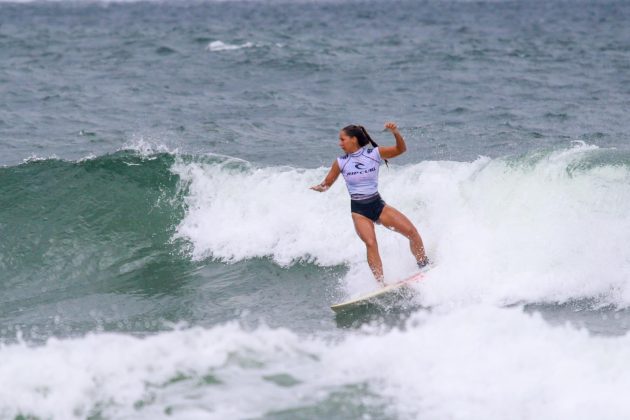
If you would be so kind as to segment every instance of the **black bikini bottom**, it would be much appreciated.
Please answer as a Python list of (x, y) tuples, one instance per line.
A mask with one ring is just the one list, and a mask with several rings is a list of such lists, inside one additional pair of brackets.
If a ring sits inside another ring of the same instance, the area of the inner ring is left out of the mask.
[(386, 204), (379, 194), (368, 199), (364, 200), (351, 200), (351, 212), (359, 214), (364, 216), (375, 222), (379, 219), (382, 212)]

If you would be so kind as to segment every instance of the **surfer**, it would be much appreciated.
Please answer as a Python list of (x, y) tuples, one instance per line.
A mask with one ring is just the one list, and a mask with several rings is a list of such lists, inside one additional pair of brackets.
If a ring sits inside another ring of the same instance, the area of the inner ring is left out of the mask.
[(400, 233), (409, 239), (411, 251), (417, 262), (419, 268), (423, 268), (429, 264), (422, 240), (416, 228), (408, 218), (399, 211), (384, 202), (378, 192), (378, 179), (379, 167), (383, 161), (387, 164), (387, 159), (397, 157), (406, 151), (406, 144), (395, 123), (389, 121), (384, 127), (394, 135), (396, 142), (395, 146), (379, 147), (371, 138), (363, 126), (357, 125), (349, 125), (340, 130), (339, 137), (339, 145), (345, 154), (334, 161), (330, 170), (322, 183), (310, 188), (321, 193), (328, 190), (341, 173), (344, 177), (351, 199), (351, 213), (356, 232), (366, 246), (368, 264), (376, 279), (380, 284), (384, 285), (384, 279), (382, 262), (379, 254), (374, 225), (376, 223), (381, 224), (389, 229)]

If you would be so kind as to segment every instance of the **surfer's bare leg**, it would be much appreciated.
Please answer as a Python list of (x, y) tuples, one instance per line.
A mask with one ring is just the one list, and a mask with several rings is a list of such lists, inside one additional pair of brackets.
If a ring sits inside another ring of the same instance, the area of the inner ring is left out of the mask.
[(379, 253), (374, 226), (374, 223), (366, 217), (352, 212), (353, 223), (354, 222), (355, 229), (361, 240), (365, 243), (367, 252), (367, 258), (368, 264), (376, 279), (380, 284), (384, 284), (384, 279), (382, 263)]
[(386, 205), (381, 214), (379, 220), (384, 226), (401, 234), (409, 239), (410, 243), (410, 249), (415, 258), (418, 263), (422, 264), (426, 263), (426, 255), (422, 239), (412, 222), (404, 215), (393, 207)]

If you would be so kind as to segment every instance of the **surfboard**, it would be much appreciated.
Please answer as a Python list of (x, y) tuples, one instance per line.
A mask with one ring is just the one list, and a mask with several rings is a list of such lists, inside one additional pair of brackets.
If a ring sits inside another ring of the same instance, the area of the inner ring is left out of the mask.
[(372, 303), (376, 303), (382, 299), (398, 293), (403, 289), (411, 284), (419, 281), (424, 278), (424, 272), (419, 272), (401, 281), (388, 285), (370, 293), (364, 294), (350, 300), (330, 306), (332, 310), (337, 313)]

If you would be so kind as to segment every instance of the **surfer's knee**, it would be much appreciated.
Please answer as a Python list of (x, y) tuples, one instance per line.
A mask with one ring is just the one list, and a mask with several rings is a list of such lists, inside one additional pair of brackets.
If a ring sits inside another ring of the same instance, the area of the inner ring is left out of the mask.
[(363, 238), (363, 241), (368, 249), (373, 248), (377, 248), (378, 246), (376, 239), (377, 238)]

